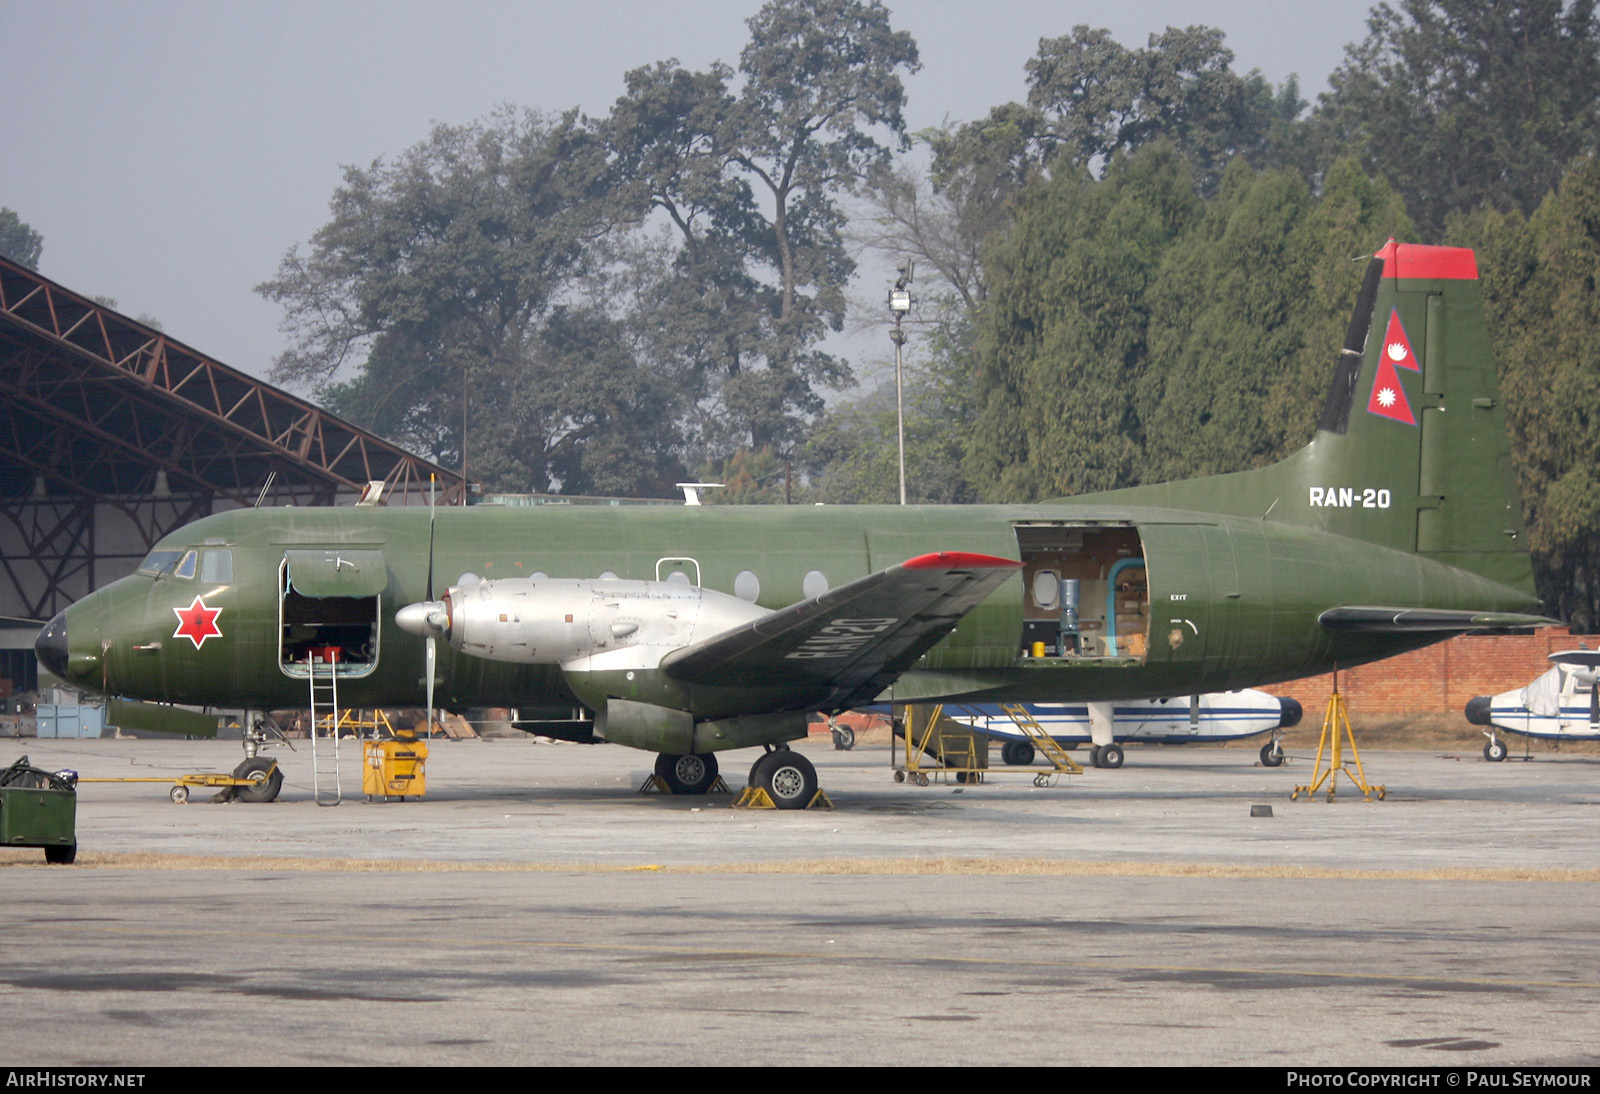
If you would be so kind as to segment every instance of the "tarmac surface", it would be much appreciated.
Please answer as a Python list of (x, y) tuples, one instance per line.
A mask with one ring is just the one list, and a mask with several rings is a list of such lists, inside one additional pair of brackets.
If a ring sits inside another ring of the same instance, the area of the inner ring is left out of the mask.
[[(1600, 757), (1537, 752), (1535, 762), (1485, 763), (1477, 752), (1362, 751), (1366, 772), (1386, 798), (1367, 802), (1343, 775), (1335, 802), (1288, 795), (1312, 776), (1311, 751), (1291, 749), (1288, 766), (1260, 768), (1254, 750), (1129, 748), (1127, 766), (1034, 786), (1030, 770), (1000, 767), (978, 786), (895, 784), (886, 746), (833, 752), (821, 737), (802, 744), (837, 808), (801, 813), (729, 809), (730, 798), (638, 795), (653, 757), (614, 746), (549, 745), (525, 739), (432, 742), (423, 800), (369, 803), (361, 798), (359, 752), (346, 741), (340, 807), (313, 804), (308, 752), (274, 751), (288, 778), (278, 803), (171, 805), (165, 783), (82, 783), (78, 803), (79, 865), (44, 868), (41, 851), (0, 850), (6, 946), (0, 969), (0, 1065), (130, 1067), (179, 1064), (1229, 1064), (1444, 1067), (1600, 1064)], [(162, 777), (234, 767), (238, 742), (6, 739), (0, 757), (94, 777)], [(722, 756), (727, 783), (741, 787), (755, 750)]]

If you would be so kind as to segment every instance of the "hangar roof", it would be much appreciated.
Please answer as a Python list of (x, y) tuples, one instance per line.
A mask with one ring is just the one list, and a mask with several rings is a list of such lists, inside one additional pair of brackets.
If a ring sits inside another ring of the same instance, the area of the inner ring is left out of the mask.
[(49, 491), (109, 501), (169, 491), (204, 493), (242, 505), (254, 505), (271, 482), (265, 498), (273, 503), (331, 504), (336, 494), (358, 491), (375, 479), (386, 482), (385, 501), (403, 504), (427, 500), (429, 474), (438, 475), (441, 505), (460, 500), (462, 477), (346, 422), (308, 402), (210, 358), (162, 332), (132, 320), (0, 256), (0, 504), (32, 495), (42, 475)]

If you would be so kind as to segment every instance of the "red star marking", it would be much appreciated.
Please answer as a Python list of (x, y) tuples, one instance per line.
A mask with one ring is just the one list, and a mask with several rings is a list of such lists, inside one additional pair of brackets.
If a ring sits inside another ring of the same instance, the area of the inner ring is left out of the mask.
[(207, 638), (223, 636), (216, 623), (222, 608), (208, 608), (201, 597), (197, 596), (188, 608), (172, 608), (180, 623), (172, 636), (188, 638), (197, 650)]

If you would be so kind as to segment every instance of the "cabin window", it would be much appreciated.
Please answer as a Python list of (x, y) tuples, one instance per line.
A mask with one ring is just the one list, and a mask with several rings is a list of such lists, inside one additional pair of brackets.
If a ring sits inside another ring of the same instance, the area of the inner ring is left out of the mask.
[(197, 559), (197, 552), (192, 551), (185, 552), (173, 570), (173, 576), (184, 579), (193, 579), (196, 573)]
[(818, 597), (827, 592), (829, 588), (829, 583), (825, 574), (819, 570), (813, 569), (805, 574), (802, 585), (803, 596), (809, 599)]
[(1020, 654), (1025, 657), (1143, 661), (1147, 652), (1150, 613), (1148, 586), (1142, 543), (1137, 528), (1128, 524), (1069, 525), (1040, 523), (1016, 526), (1019, 555), (1024, 564), (1024, 619)]
[(182, 556), (182, 552), (173, 550), (155, 550), (150, 553), (139, 566), (136, 572), (140, 574), (151, 576), (160, 576), (169, 572)]
[(200, 572), (202, 581), (209, 584), (231, 584), (233, 580), (232, 551), (226, 548), (217, 549), (213, 548), (205, 551), (202, 556)]
[(760, 582), (758, 577), (753, 571), (746, 569), (739, 572), (736, 576), (734, 582), (734, 592), (737, 597), (753, 604), (758, 600), (760, 593)]
[(1041, 609), (1053, 609), (1059, 607), (1060, 583), (1058, 575), (1053, 570), (1043, 569), (1035, 572), (1032, 583), (1032, 591), (1034, 606)]

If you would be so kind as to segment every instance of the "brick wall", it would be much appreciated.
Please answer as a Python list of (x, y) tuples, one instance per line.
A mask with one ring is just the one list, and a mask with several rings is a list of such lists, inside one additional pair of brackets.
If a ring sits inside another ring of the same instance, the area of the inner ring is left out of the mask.
[[(1591, 649), (1600, 649), (1600, 635), (1572, 635), (1567, 628), (1551, 627), (1524, 636), (1459, 636), (1415, 652), (1339, 672), (1339, 686), (1352, 713), (1379, 714), (1460, 713), (1469, 699), (1477, 695), (1490, 695), (1524, 685), (1550, 667), (1547, 654), (1585, 644)], [(1325, 674), (1275, 685), (1261, 690), (1299, 699), (1308, 711), (1332, 691), (1332, 677)]]

